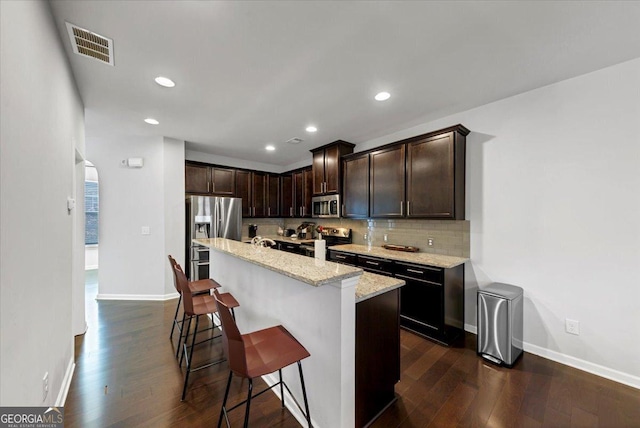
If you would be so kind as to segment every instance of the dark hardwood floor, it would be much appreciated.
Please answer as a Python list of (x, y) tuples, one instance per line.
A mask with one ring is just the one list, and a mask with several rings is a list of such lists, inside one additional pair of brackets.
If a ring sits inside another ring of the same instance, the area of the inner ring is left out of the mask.
[[(530, 354), (525, 354), (513, 369), (500, 368), (482, 361), (475, 354), (475, 336), (467, 333), (462, 346), (447, 348), (402, 330), (401, 334), (402, 380), (396, 387), (398, 399), (372, 426), (377, 428), (437, 426), (502, 427), (640, 427), (640, 391)], [(175, 349), (168, 337), (176, 302), (137, 302), (93, 301), (89, 283), (87, 307), (88, 332), (76, 338), (76, 369), (65, 407), (65, 427), (145, 426), (162, 427), (188, 426), (195, 427), (216, 426), (228, 373), (226, 363), (192, 373), (186, 402), (180, 402), (183, 374), (174, 357)], [(256, 427), (297, 427), (298, 423), (272, 393), (265, 393), (252, 403), (250, 424)], [(219, 339), (212, 344), (200, 345), (193, 359), (203, 360), (221, 355)], [(230, 398), (232, 403), (242, 401), (246, 393), (246, 383), (234, 378)], [(241, 426), (243, 410), (231, 412), (232, 426)], [(265, 385), (259, 380), (256, 389)]]

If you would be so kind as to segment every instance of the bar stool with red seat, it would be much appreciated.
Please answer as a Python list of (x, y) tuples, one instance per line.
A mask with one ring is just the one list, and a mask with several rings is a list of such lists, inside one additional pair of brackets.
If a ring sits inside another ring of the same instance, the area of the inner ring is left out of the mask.
[[(175, 312), (170, 335), (170, 341), (172, 339), (175, 328), (177, 327), (180, 335), (180, 339), (177, 346), (176, 357), (177, 358), (179, 354), (182, 337), (182, 326), (185, 318), (183, 315), (183, 320), (179, 322), (178, 317), (179, 310), (182, 300), (182, 292), (178, 285), (174, 268), (177, 266), (182, 270), (182, 269), (175, 259), (170, 254), (168, 257), (173, 275), (175, 289), (179, 294), (179, 298)], [(191, 293), (195, 298), (195, 304), (202, 300), (202, 295), (210, 295), (210, 291), (215, 288), (219, 288), (221, 285), (212, 279), (201, 279), (203, 280), (189, 281), (188, 283)]]
[[(244, 427), (248, 427), (251, 399), (256, 397), (276, 386), (280, 385), (280, 393), (283, 409), (284, 407), (284, 385), (295, 403), (306, 418), (309, 428), (311, 428), (311, 422), (307, 397), (302, 368), (301, 360), (310, 356), (309, 352), (281, 325), (245, 334), (241, 334), (227, 304), (218, 291), (214, 289), (214, 295), (217, 309), (222, 325), (223, 348), (229, 363), (230, 371), (217, 428), (221, 426), (223, 417), (229, 427), (228, 412), (246, 403)], [(301, 383), (305, 409), (304, 412), (286, 384), (282, 379), (282, 369), (297, 362)], [(226, 405), (229, 393), (233, 373), (243, 378), (247, 378), (249, 383), (247, 399), (227, 410)], [(275, 372), (279, 372), (279, 382), (252, 396), (254, 378)]]
[[(192, 362), (195, 345), (220, 337), (222, 335), (217, 335), (196, 343), (197, 334), (207, 330), (198, 331), (200, 315), (213, 315), (218, 311), (215, 304), (216, 300), (212, 295), (194, 296), (190, 293), (189, 282), (179, 265), (175, 265), (174, 270), (178, 285), (184, 297), (183, 302), (184, 317), (189, 317), (186, 329), (185, 339), (182, 346), (183, 352), (180, 358), (179, 366), (182, 366), (183, 359), (186, 355), (186, 368), (181, 401), (185, 399), (190, 372), (200, 370), (224, 362), (225, 358), (211, 362), (203, 364), (197, 367), (192, 367)], [(226, 307), (238, 307), (240, 303), (229, 293), (217, 293), (220, 299), (225, 303)], [(193, 317), (196, 317), (195, 326), (191, 340), (191, 345), (186, 344), (190, 334), (191, 324)], [(215, 323), (212, 328), (216, 328)]]

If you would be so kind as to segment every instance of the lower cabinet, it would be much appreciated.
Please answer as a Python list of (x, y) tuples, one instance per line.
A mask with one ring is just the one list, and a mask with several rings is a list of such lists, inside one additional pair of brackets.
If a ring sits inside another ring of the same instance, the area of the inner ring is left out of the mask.
[(404, 328), (449, 346), (459, 337), (463, 335), (464, 329), (464, 264), (451, 268), (443, 268), (403, 262), (333, 250), (328, 251), (328, 260), (360, 267), (369, 272), (377, 274), (392, 276), (403, 280), (407, 283), (400, 290), (400, 325)]

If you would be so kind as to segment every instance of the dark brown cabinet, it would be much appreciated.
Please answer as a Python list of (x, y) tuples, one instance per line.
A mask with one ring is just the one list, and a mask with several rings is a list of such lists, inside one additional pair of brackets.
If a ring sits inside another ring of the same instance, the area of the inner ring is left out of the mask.
[(355, 145), (341, 140), (339, 140), (327, 145), (311, 150), (313, 155), (312, 168), (313, 175), (312, 180), (312, 191), (313, 195), (335, 194), (340, 192), (341, 166), (341, 156), (352, 153)]
[(464, 136), (455, 131), (418, 140), (407, 144), (407, 182), (406, 213), (407, 217), (414, 217), (448, 219), (465, 219), (464, 193), (465, 175)]
[(306, 168), (292, 173), (293, 179), (293, 217), (311, 217), (312, 210), (311, 209), (311, 204), (313, 180), (312, 172), (311, 168)]
[(265, 194), (266, 192), (266, 181), (267, 173), (241, 170), (236, 170), (236, 197), (242, 198), (242, 217), (265, 217), (267, 212), (267, 207)]
[(293, 173), (286, 173), (281, 176), (281, 194), (280, 215), (283, 217), (294, 217), (294, 207), (293, 182)]
[(405, 145), (403, 144), (384, 148), (370, 153), (370, 217), (404, 217), (405, 181)]
[(265, 195), (266, 199), (266, 217), (280, 217), (280, 176), (277, 174), (267, 174), (266, 177)]
[(185, 193), (218, 195), (223, 196), (234, 196), (235, 188), (235, 169), (224, 168), (189, 162), (185, 164)]
[(341, 217), (356, 218), (365, 218), (369, 217), (369, 153), (355, 155), (350, 155), (343, 160), (343, 190), (342, 195), (343, 199)]

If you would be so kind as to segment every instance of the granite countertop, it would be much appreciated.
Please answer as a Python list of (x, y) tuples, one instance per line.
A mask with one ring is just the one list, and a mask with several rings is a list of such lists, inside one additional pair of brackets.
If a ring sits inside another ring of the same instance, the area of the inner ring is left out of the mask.
[(360, 302), (398, 288), (404, 286), (406, 281), (399, 279), (382, 275), (372, 274), (374, 273), (364, 272), (360, 278), (359, 282), (356, 287), (356, 303)]
[(317, 259), (264, 247), (256, 247), (245, 243), (221, 238), (215, 239), (194, 239), (193, 242), (208, 247), (213, 250), (231, 254), (239, 258), (309, 284), (315, 286), (319, 286), (343, 279), (360, 275), (359, 281), (355, 288), (356, 303), (360, 302), (400, 287), (404, 285), (405, 281), (398, 279), (366, 272), (359, 268)]
[(314, 286), (319, 286), (349, 278), (362, 275), (362, 269), (296, 254), (265, 247), (259, 247), (238, 241), (221, 238), (211, 239), (193, 239), (194, 243), (208, 247), (212, 250), (229, 254), (246, 261)]
[(364, 255), (398, 261), (426, 265), (444, 268), (452, 268), (465, 263), (469, 258), (441, 255), (429, 253), (419, 252), (414, 253), (408, 252), (387, 250), (381, 247), (369, 247), (364, 245), (347, 244), (328, 247), (330, 249)]

